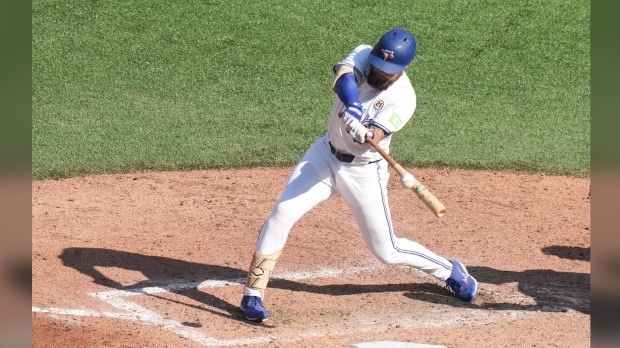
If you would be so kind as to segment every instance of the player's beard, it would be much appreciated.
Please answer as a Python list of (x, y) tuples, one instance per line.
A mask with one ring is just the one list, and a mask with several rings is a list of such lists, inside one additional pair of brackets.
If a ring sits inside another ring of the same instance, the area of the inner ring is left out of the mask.
[(375, 73), (373, 69), (371, 69), (367, 77), (367, 83), (372, 87), (378, 90), (383, 91), (385, 90), (395, 82), (390, 80), (385, 78), (380, 75)]

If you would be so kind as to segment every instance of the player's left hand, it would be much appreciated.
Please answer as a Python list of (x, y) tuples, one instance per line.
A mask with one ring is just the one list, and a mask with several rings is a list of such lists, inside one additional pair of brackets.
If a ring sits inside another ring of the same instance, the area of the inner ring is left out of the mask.
[[(375, 136), (366, 127), (362, 125), (360, 121), (363, 112), (361, 105), (351, 105), (340, 112), (339, 115), (341, 117), (341, 121), (345, 124), (346, 130), (355, 142), (361, 143), (365, 143), (365, 138), (367, 134), (373, 136)], [(357, 102), (352, 104), (358, 104)]]
[(356, 102), (352, 102), (342, 111), (341, 116), (343, 118), (343, 122), (345, 117), (348, 118), (353, 117), (360, 121), (364, 111), (361, 103)]

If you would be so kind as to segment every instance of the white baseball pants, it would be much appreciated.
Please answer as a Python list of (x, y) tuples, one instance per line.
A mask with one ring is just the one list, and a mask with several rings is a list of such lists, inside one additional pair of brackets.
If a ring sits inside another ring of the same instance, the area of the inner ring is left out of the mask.
[(387, 184), (389, 178), (388, 165), (385, 160), (367, 164), (350, 164), (341, 162), (331, 153), (326, 134), (316, 141), (308, 150), (289, 177), (281, 197), (262, 227), (256, 246), (257, 251), (266, 255), (283, 249), (292, 226), (311, 208), (335, 194), (340, 194), (350, 209), (358, 225), (367, 246), (372, 253), (383, 263), (409, 266), (423, 271), (441, 280), (446, 280), (451, 274), (452, 264), (446, 259), (432, 252), (423, 246), (413, 241), (395, 236), (388, 203)]

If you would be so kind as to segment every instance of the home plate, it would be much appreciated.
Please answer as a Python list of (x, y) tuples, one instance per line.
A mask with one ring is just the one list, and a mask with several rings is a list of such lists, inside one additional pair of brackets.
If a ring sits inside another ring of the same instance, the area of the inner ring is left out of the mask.
[(371, 342), (367, 342), (357, 343), (353, 344), (354, 347), (361, 348), (447, 348), (446, 346), (434, 345), (414, 343), (405, 342), (389, 341), (375, 341)]

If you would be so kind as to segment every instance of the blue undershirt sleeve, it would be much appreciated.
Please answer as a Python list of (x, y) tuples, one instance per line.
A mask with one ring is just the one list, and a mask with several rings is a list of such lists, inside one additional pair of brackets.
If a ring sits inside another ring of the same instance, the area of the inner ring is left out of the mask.
[(346, 73), (339, 77), (337, 81), (336, 80), (335, 91), (336, 93), (345, 106), (348, 106), (351, 102), (360, 103), (358, 87), (357, 84), (356, 79), (353, 73)]

